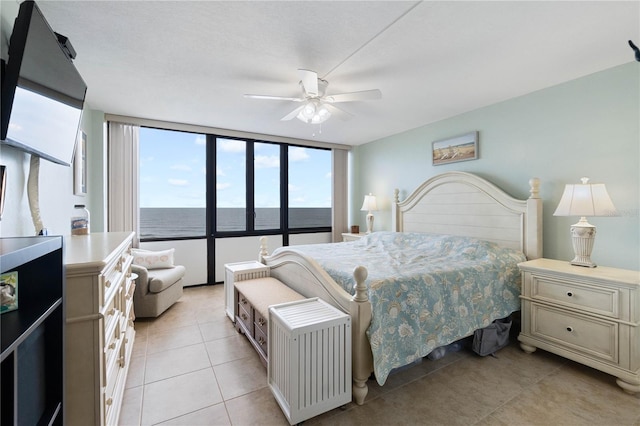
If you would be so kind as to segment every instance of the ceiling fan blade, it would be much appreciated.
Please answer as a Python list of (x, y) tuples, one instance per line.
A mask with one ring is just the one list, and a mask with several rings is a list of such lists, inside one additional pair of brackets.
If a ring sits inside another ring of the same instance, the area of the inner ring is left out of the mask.
[(307, 96), (314, 97), (318, 96), (318, 77), (316, 72), (304, 69), (297, 69), (305, 92)]
[(282, 118), (281, 117), (281, 121), (288, 121), (296, 117), (300, 111), (304, 108), (304, 105), (303, 105), (296, 108), (288, 114)]
[(283, 100), (288, 101), (301, 102), (305, 100), (306, 99), (300, 98), (284, 97), (267, 95), (249, 94), (245, 94), (244, 97), (247, 98), (259, 99), (274, 100)]
[(323, 98), (324, 101), (332, 103), (343, 102), (381, 99), (382, 95), (381, 91), (377, 89), (372, 89), (374, 90), (369, 90), (354, 92), (338, 94), (327, 96)]
[(344, 121), (349, 120), (352, 116), (353, 118), (353, 114), (347, 112), (333, 105), (326, 103), (324, 103), (324, 104), (331, 114), (339, 119)]

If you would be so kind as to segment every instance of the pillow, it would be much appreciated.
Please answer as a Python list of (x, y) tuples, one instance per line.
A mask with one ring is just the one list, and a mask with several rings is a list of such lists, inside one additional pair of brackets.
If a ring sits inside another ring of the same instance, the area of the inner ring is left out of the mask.
[(138, 249), (132, 249), (133, 260), (133, 264), (142, 266), (150, 270), (155, 269), (170, 268), (174, 266), (174, 254), (175, 248), (161, 251), (153, 251)]

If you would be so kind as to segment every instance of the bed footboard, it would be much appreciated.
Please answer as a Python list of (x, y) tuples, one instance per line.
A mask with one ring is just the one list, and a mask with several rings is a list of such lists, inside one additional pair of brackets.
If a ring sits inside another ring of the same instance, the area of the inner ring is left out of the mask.
[(350, 295), (345, 291), (319, 266), (317, 262), (298, 251), (293, 247), (288, 247), (274, 255), (268, 256), (267, 237), (260, 237), (260, 244), (259, 261), (270, 267), (270, 276), (278, 279), (297, 292), (306, 297), (318, 297), (337, 308), (342, 310), (351, 316), (352, 337), (352, 377), (353, 381), (352, 396), (357, 405), (362, 405), (368, 392), (367, 380), (373, 371), (373, 359), (369, 341), (365, 333), (371, 323), (372, 311), (365, 282), (368, 273), (365, 267), (359, 266), (354, 269), (355, 295)]

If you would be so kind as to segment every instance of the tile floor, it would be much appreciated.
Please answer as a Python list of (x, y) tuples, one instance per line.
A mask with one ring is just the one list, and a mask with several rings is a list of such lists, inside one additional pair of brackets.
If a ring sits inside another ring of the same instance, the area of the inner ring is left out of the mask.
[[(362, 407), (352, 403), (304, 422), (309, 425), (522, 425), (640, 425), (640, 394), (628, 395), (618, 388), (613, 377), (541, 350), (527, 356), (514, 341), (510, 346), (500, 351), (497, 357), (479, 357), (467, 350), (450, 353), (436, 362), (428, 360), (390, 376), (383, 388), (369, 380), (369, 396)], [(245, 337), (237, 333), (224, 313), (223, 285), (186, 288), (179, 302), (157, 319), (136, 321), (136, 340), (120, 418), (120, 425), (289, 425), (266, 385), (266, 370)]]

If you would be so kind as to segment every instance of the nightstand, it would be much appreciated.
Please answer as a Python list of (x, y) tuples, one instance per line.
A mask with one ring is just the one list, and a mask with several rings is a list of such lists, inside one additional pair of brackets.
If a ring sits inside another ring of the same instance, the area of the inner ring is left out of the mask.
[(546, 259), (538, 259), (518, 264), (522, 274), (522, 329), (518, 339), (523, 350), (529, 354), (539, 348), (573, 360), (617, 377), (616, 383), (628, 393), (640, 393), (640, 272), (603, 267), (591, 268), (570, 265), (569, 262)]
[(343, 241), (344, 242), (351, 241), (355, 241), (367, 235), (366, 233), (342, 233)]

